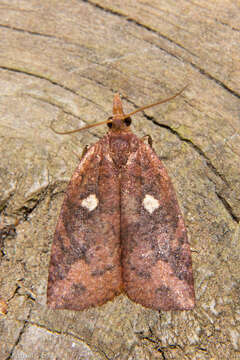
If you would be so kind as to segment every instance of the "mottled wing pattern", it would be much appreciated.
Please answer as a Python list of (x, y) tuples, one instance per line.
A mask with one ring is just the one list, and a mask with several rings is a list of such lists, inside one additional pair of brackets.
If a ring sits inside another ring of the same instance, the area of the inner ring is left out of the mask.
[(138, 150), (131, 153), (121, 175), (121, 234), (123, 277), (124, 288), (129, 297), (136, 302), (153, 309), (172, 310), (181, 310), (193, 308), (195, 303), (191, 256), (184, 223), (170, 179), (162, 163), (152, 149), (139, 139)]
[(120, 202), (119, 181), (114, 164), (109, 156), (109, 151), (107, 143), (103, 138), (89, 149), (76, 169), (68, 186), (55, 233), (52, 248), (49, 272), (48, 290), (47, 294), (49, 307), (79, 310), (92, 306), (101, 305), (121, 292), (122, 286), (120, 256), (120, 221), (119, 217), (120, 211), (119, 206)]

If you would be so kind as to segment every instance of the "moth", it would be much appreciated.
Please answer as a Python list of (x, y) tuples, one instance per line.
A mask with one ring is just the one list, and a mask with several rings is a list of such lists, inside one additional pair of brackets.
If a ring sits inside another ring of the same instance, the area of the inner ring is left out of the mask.
[[(171, 181), (162, 163), (151, 146), (151, 141), (147, 144), (132, 133), (130, 127), (132, 114), (150, 107), (171, 100), (182, 92), (185, 88), (172, 97), (136, 110), (128, 114), (124, 114), (120, 97), (117, 93), (113, 101), (113, 116), (107, 120), (98, 124), (107, 123), (109, 130), (107, 134), (85, 152), (69, 183), (56, 228), (52, 246), (47, 293), (47, 305), (53, 309), (83, 310), (93, 306), (101, 305), (123, 292), (132, 300), (146, 307), (158, 310), (190, 310), (195, 306), (195, 299), (191, 255), (184, 222)], [(80, 129), (63, 133), (72, 133)], [(86, 128), (94, 126), (89, 124)]]

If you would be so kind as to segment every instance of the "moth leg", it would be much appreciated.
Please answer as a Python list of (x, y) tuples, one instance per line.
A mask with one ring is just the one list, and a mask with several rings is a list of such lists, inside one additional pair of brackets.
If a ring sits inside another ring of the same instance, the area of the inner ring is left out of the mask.
[(146, 135), (142, 137), (141, 140), (145, 142), (146, 138), (147, 140), (148, 145), (152, 148), (153, 140), (152, 142), (152, 137), (150, 135)]
[(80, 156), (76, 153), (73, 151), (74, 155), (79, 159), (80, 162), (84, 156), (87, 152), (89, 147), (90, 146), (86, 145), (83, 150), (81, 156)]
[(84, 157), (88, 150), (89, 149), (89, 145), (85, 145), (85, 146), (82, 152), (81, 159)]

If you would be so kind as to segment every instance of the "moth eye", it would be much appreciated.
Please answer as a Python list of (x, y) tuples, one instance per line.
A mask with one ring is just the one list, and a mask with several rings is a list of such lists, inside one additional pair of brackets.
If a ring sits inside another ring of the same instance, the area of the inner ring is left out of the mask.
[[(108, 122), (110, 123), (107, 123), (107, 126), (110, 128), (112, 128), (112, 122)], [(108, 118), (108, 120), (112, 120), (113, 117), (112, 116)]]
[(124, 118), (124, 122), (126, 126), (130, 126), (132, 121), (130, 117), (129, 117), (125, 119)]

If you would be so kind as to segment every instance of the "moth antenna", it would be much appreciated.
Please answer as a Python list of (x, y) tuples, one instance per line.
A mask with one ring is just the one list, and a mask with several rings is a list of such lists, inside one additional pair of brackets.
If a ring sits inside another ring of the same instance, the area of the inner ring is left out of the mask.
[(68, 134), (76, 133), (77, 132), (91, 128), (102, 125), (108, 123), (112, 122), (112, 119), (108, 119), (106, 120), (105, 120), (101, 122), (88, 125), (84, 126), (84, 127), (73, 130), (68, 131), (64, 132), (58, 131), (53, 128), (53, 124), (54, 120), (51, 122), (50, 127), (52, 130), (53, 131), (57, 134), (63, 135)]
[[(108, 119), (101, 122), (96, 123), (88, 125), (85, 126), (80, 128), (68, 131), (63, 131), (65, 132), (59, 131), (54, 129), (53, 124), (54, 120), (51, 122), (50, 127), (54, 133), (55, 132), (57, 134), (63, 135), (76, 133), (77, 132), (88, 129), (98, 126), (108, 123), (110, 123), (112, 122), (112, 118), (108, 118)], [(122, 120), (123, 120), (139, 112), (157, 105), (162, 104), (171, 100), (175, 98), (181, 94), (188, 86), (188, 83), (184, 88), (172, 96), (163, 100), (153, 103), (149, 105), (144, 106), (129, 113), (123, 116)]]
[(135, 110), (134, 111), (129, 113), (125, 115), (123, 119), (125, 119), (139, 112), (152, 107), (157, 105), (162, 104), (171, 100), (175, 98), (181, 94), (188, 86), (188, 83), (185, 87), (178, 92), (172, 96), (163, 100), (161, 100), (157, 102), (153, 103), (149, 105), (144, 106)]

